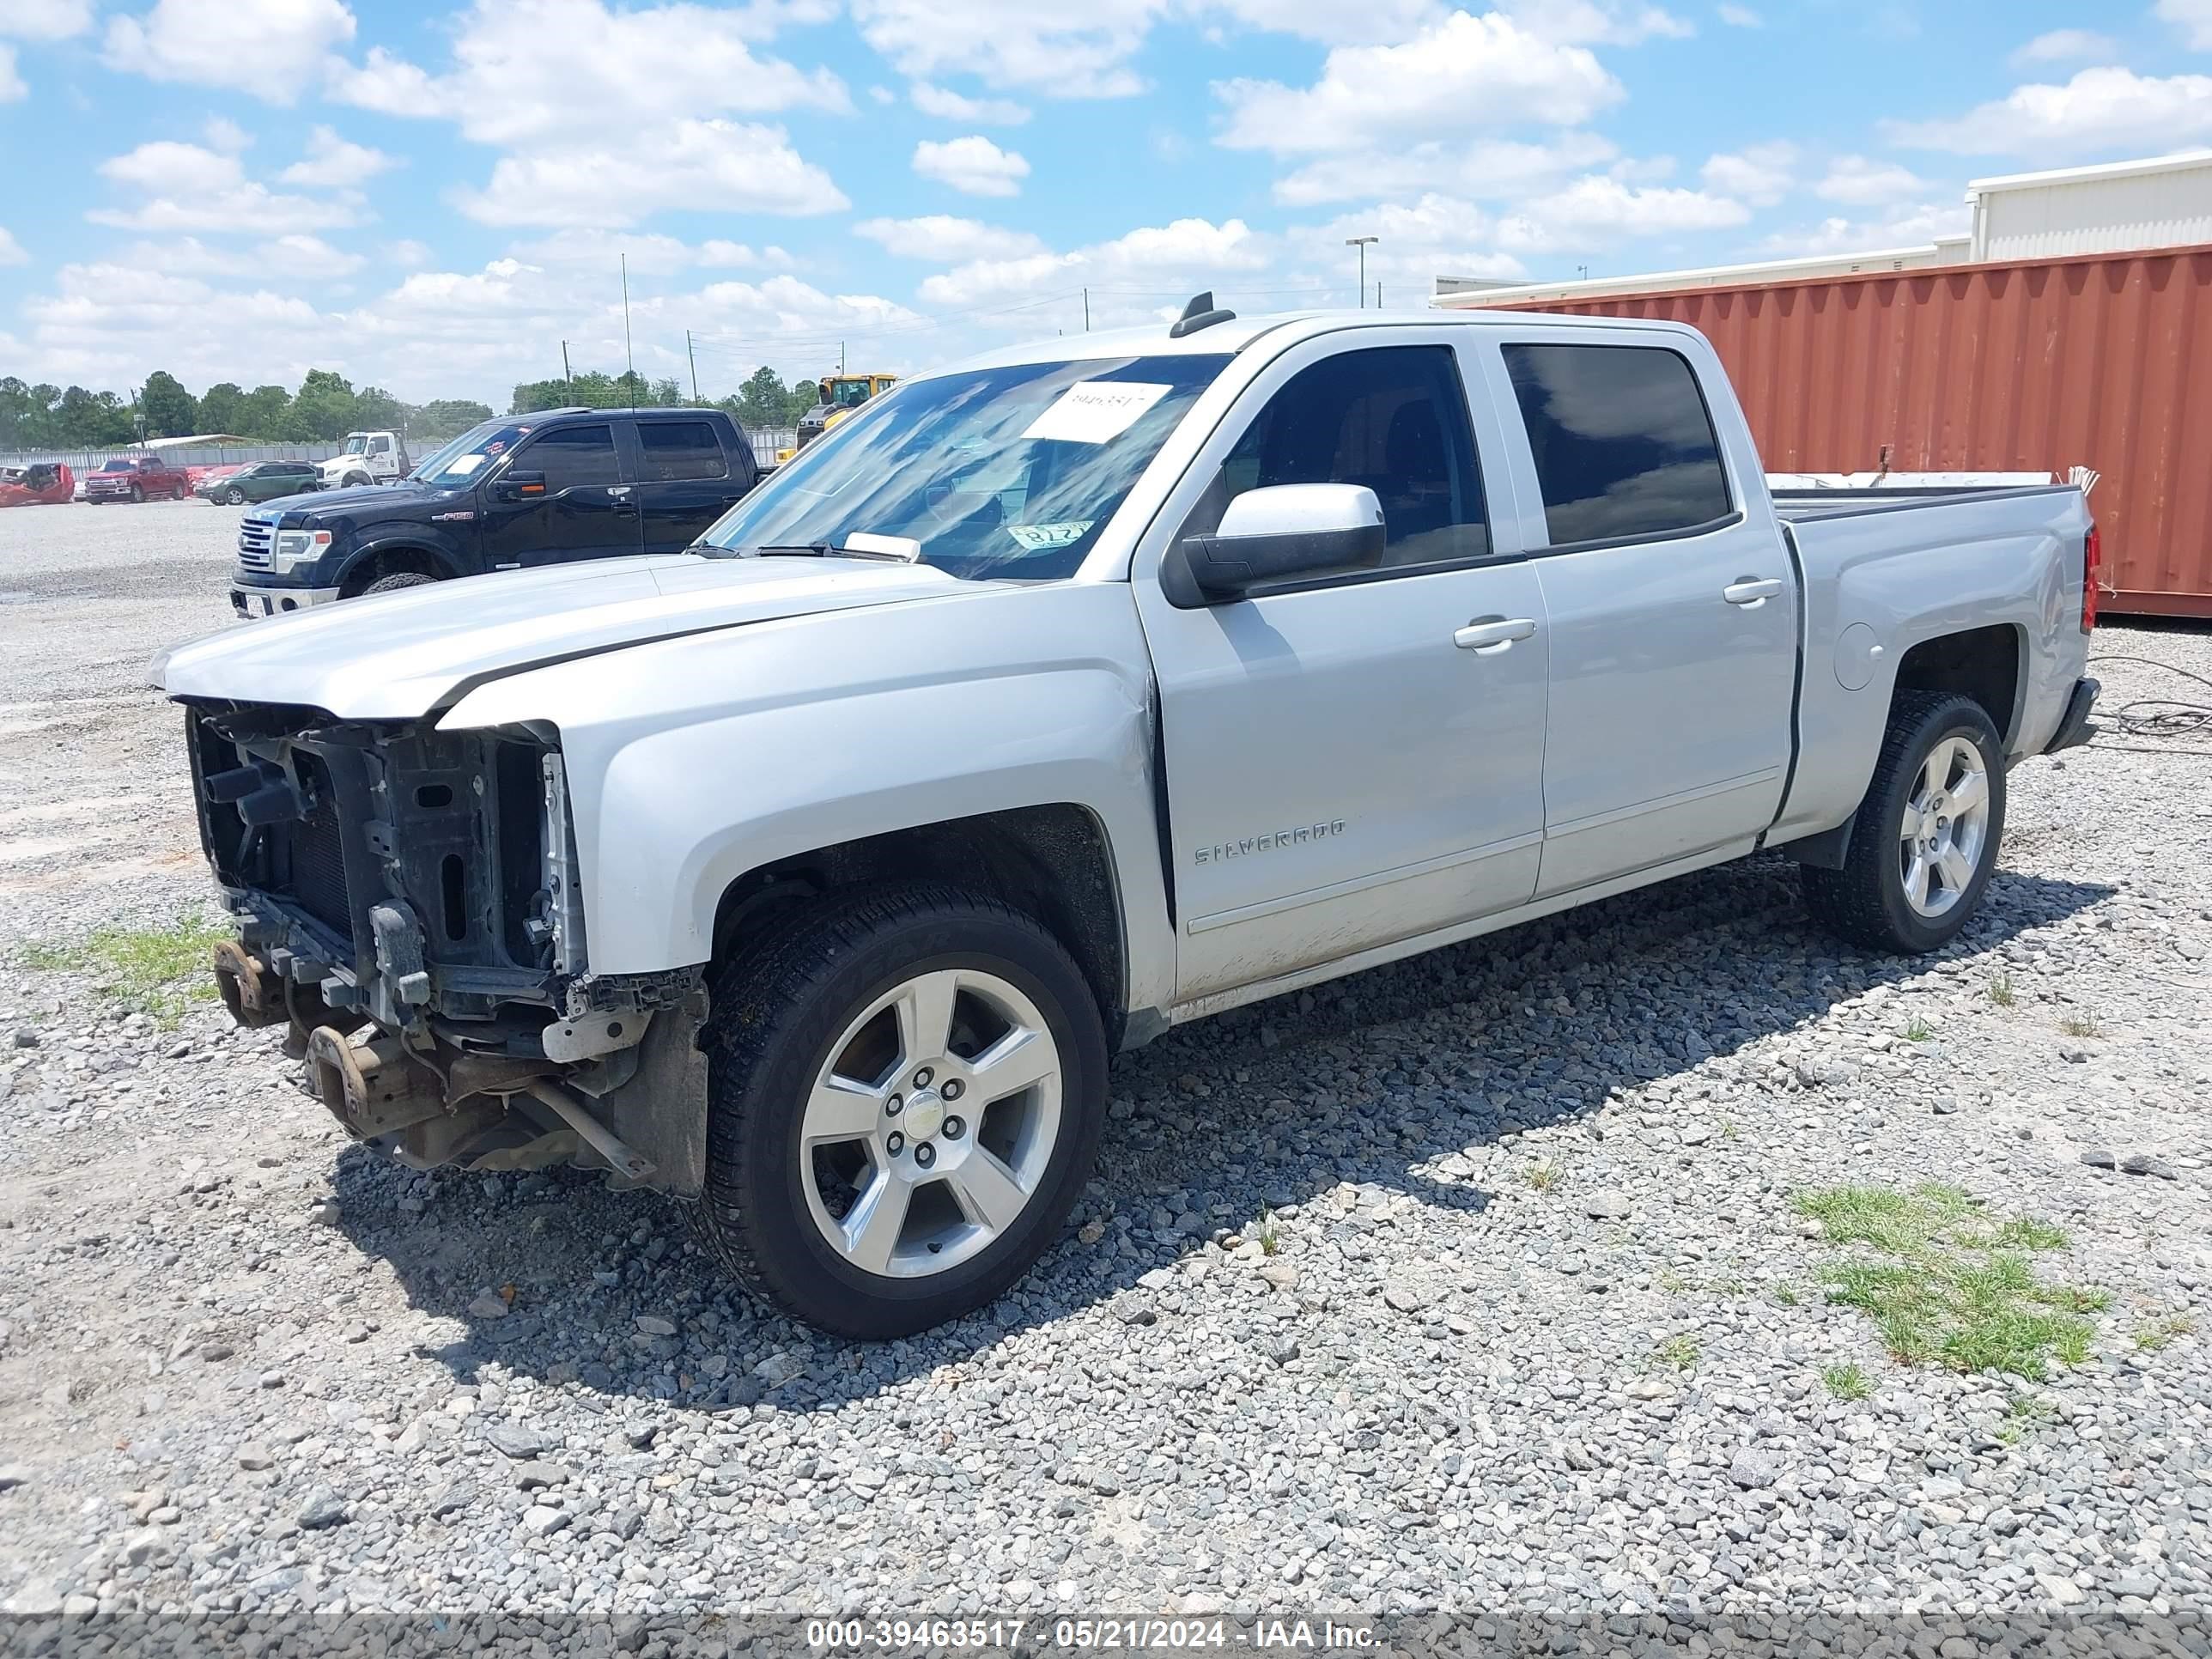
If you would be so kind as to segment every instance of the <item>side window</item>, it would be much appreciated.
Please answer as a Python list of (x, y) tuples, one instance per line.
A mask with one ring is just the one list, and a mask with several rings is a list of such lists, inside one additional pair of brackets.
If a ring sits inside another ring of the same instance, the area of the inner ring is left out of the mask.
[(1548, 539), (1554, 544), (1655, 536), (1690, 529), (1725, 517), (1732, 508), (1714, 428), (1691, 365), (1678, 353), (1659, 347), (1508, 344), (1502, 349), (1528, 436), (1546, 509)]
[(368, 453), (374, 455), (383, 455), (390, 453), (392, 447), (392, 441), (387, 437), (380, 436), (372, 439), (368, 447)]
[(714, 427), (708, 422), (642, 421), (637, 426), (646, 479), (665, 481), (723, 479), (728, 476), (728, 465)]
[(1382, 507), (1386, 533), (1385, 565), (1402, 567), (1484, 556), (1490, 550), (1484, 498), (1456, 358), (1449, 346), (1379, 348), (1338, 354), (1299, 371), (1268, 400), (1224, 464), (1217, 513), (1235, 495), (1252, 489), (1287, 483), (1341, 483), (1364, 485), (1374, 491)]
[(543, 471), (548, 495), (578, 486), (606, 486), (622, 482), (611, 426), (603, 423), (560, 428), (538, 435), (519, 455), (516, 465), (520, 469)]

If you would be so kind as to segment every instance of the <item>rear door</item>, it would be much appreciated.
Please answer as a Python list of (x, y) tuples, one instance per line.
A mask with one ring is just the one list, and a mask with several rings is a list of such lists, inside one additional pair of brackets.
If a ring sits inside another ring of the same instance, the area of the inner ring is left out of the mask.
[(1739, 422), (1724, 445), (1698, 379), (1722, 372), (1703, 343), (1673, 334), (1606, 336), (1534, 326), (1524, 335), (1502, 331), (1491, 374), (1509, 419), (1514, 465), (1537, 521), (1523, 527), (1552, 632), (1544, 788), (1546, 838), (1537, 893), (1546, 896), (1747, 842), (1769, 824), (1778, 806), (1790, 753), (1800, 593)]
[[(624, 474), (611, 420), (567, 424), (537, 432), (514, 451), (511, 461), (479, 491), (484, 562), (491, 568), (511, 568), (639, 552), (641, 545), (638, 508), (630, 498), (635, 485)], [(517, 481), (530, 474), (542, 474), (543, 489)]]
[(1472, 331), (1407, 328), (1337, 332), (1295, 347), (1255, 380), (1200, 458), (1170, 509), (1176, 538), (1213, 529), (1229, 500), (1246, 489), (1322, 481), (1366, 484), (1382, 502), (1388, 540), (1382, 567), (1313, 574), (1227, 604), (1179, 605), (1146, 573), (1135, 582), (1161, 699), (1179, 941), (1178, 1000), (1185, 1001), (1358, 953), (1524, 902), (1533, 890), (1540, 853), (1547, 642), (1537, 580), (1529, 564), (1495, 551), (1489, 530), (1498, 441), (1495, 413), (1478, 398), (1472, 422), (1455, 338)]
[(690, 545), (746, 492), (751, 476), (749, 457), (729, 453), (716, 423), (704, 419), (641, 416), (626, 434), (635, 447), (630, 470), (636, 482), (632, 494), (639, 510), (643, 548), (647, 553), (678, 552)]

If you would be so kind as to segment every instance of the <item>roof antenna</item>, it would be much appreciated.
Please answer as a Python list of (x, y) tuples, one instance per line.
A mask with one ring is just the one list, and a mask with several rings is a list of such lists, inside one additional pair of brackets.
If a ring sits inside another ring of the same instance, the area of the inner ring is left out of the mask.
[(1197, 294), (1188, 302), (1179, 318), (1169, 329), (1170, 338), (1179, 338), (1212, 325), (1234, 319), (1236, 313), (1226, 309), (1215, 308), (1212, 293), (1209, 290)]

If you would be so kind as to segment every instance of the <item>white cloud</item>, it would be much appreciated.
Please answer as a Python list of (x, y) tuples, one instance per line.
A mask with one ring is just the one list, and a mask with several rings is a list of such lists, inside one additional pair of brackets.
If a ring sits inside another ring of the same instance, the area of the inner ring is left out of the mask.
[(1731, 228), (1748, 222), (1749, 209), (1733, 198), (1681, 188), (1632, 187), (1609, 177), (1586, 177), (1559, 191), (1524, 203), (1498, 225), (1499, 246), (1516, 252), (1570, 252), (1606, 248), (1632, 238), (1672, 235)]
[(1453, 143), (1419, 143), (1379, 150), (1358, 150), (1315, 161), (1278, 180), (1273, 192), (1279, 202), (1297, 205), (1368, 199), (1395, 199), (1437, 190), (1462, 198), (1506, 198), (1548, 185), (1571, 173), (1613, 161), (1618, 155), (1612, 143), (1589, 132), (1568, 131), (1549, 142), (1534, 143), (1486, 139)]
[(335, 95), (390, 114), (449, 115), (471, 141), (505, 147), (550, 141), (567, 149), (587, 147), (576, 131), (580, 112), (608, 132), (629, 124), (805, 107), (843, 113), (852, 106), (842, 82), (825, 70), (805, 70), (751, 50), (772, 21), (759, 9), (713, 11), (690, 3), (615, 11), (599, 0), (477, 0), (454, 30), (453, 70), (436, 77), (391, 54), (372, 50), (364, 65), (335, 72)]
[(572, 148), (552, 140), (500, 159), (483, 190), (463, 188), (452, 198), (463, 212), (483, 223), (517, 226), (624, 227), (666, 207), (701, 212), (759, 212), (805, 215), (837, 211), (850, 204), (825, 172), (801, 159), (781, 127), (700, 119), (684, 119), (614, 135), (606, 148)]
[(325, 67), (325, 88), (335, 100), (384, 114), (421, 118), (448, 113), (447, 93), (426, 70), (380, 46), (372, 47), (360, 66), (333, 58)]
[(2187, 45), (2196, 51), (2212, 51), (2212, 0), (2159, 0), (2154, 10), (2158, 17), (2179, 29)]
[(1345, 4), (1342, 0), (1215, 0), (1220, 9), (1249, 27), (1291, 33), (1329, 45), (1379, 45), (1401, 40), (1434, 23), (1447, 9), (1440, 0), (1370, 0), (1365, 4)]
[(1708, 187), (1725, 196), (1736, 198), (1756, 206), (1770, 206), (1782, 200), (1795, 185), (1795, 168), (1798, 157), (1797, 146), (1785, 140), (1749, 146), (1738, 152), (1714, 155), (1705, 164), (1699, 175)]
[(941, 143), (924, 140), (917, 144), (912, 158), (913, 172), (968, 194), (1007, 198), (1019, 193), (1019, 180), (1030, 174), (1030, 163), (1018, 153), (1004, 150), (981, 135), (971, 135)]
[(29, 256), (15, 236), (4, 227), (0, 227), (0, 266), (23, 264), (28, 263)]
[(903, 219), (871, 218), (854, 226), (855, 234), (878, 243), (892, 255), (924, 263), (948, 266), (979, 259), (1025, 258), (1048, 252), (1047, 244), (1031, 233), (1005, 228), (971, 219), (940, 215)]
[(314, 281), (342, 277), (359, 270), (365, 262), (362, 256), (343, 251), (313, 235), (296, 232), (269, 239), (244, 250), (216, 248), (191, 236), (161, 243), (141, 242), (129, 250), (129, 262), (172, 275), (236, 276)]
[(27, 88), (16, 70), (16, 52), (14, 46), (0, 42), (0, 104), (20, 100), (27, 94)]
[(1763, 249), (1782, 258), (1863, 252), (1923, 245), (1940, 237), (1957, 235), (1971, 228), (1971, 210), (1963, 203), (1923, 202), (1904, 204), (1887, 215), (1863, 220), (1831, 216), (1811, 228), (1794, 228), (1770, 234), (1762, 242)]
[(1370, 302), (1376, 283), (1382, 283), (1385, 304), (1418, 303), (1431, 292), (1434, 277), (1440, 274), (1512, 281), (1528, 275), (1520, 259), (1498, 247), (1498, 219), (1470, 202), (1429, 192), (1409, 204), (1393, 204), (1342, 216), (1322, 225), (1294, 229), (1285, 237), (1293, 255), (1321, 285), (1315, 303), (1339, 306), (1360, 297), (1352, 292), (1358, 263), (1344, 240), (1353, 235), (1376, 235), (1381, 241), (1364, 250)]
[(204, 122), (202, 130), (203, 139), (209, 149), (228, 154), (237, 154), (250, 147), (253, 142), (252, 137), (238, 123), (226, 117), (216, 116)]
[(66, 264), (56, 273), (53, 290), (27, 298), (20, 310), (30, 329), (26, 368), (37, 378), (99, 386), (135, 385), (153, 367), (167, 367), (194, 387), (218, 380), (298, 382), (308, 367), (327, 366), (330, 334), (310, 301), (264, 289), (220, 289), (198, 278), (134, 264)]
[(359, 181), (399, 165), (398, 160), (385, 152), (345, 140), (328, 125), (318, 125), (311, 133), (305, 158), (277, 175), (281, 182), (305, 185), (326, 185)]
[(1950, 120), (1884, 123), (1887, 135), (1901, 144), (1971, 154), (2022, 155), (2054, 163), (2061, 157), (2053, 151), (2164, 150), (2212, 134), (2212, 76), (2141, 76), (2122, 67), (2083, 69), (2064, 85), (2030, 84)]
[(1143, 81), (1127, 65), (1167, 0), (1091, 0), (1081, 8), (1036, 4), (1033, 0), (964, 0), (951, 6), (939, 0), (855, 0), (854, 15), (866, 41), (909, 77), (924, 80), (951, 73), (971, 73), (993, 88), (1029, 89), (1062, 98), (1125, 97), (1142, 90)]
[(1723, 24), (1735, 27), (1755, 29), (1763, 27), (1765, 20), (1759, 13), (1748, 7), (1734, 3), (1723, 3), (1717, 8), (1717, 15)]
[(215, 231), (237, 234), (314, 230), (355, 223), (358, 202), (349, 191), (331, 191), (313, 196), (276, 193), (246, 175), (238, 156), (200, 146), (171, 141), (155, 141), (100, 163), (97, 171), (138, 200), (136, 207), (94, 209), (85, 215), (94, 223), (151, 233)]
[(356, 30), (356, 18), (342, 0), (161, 0), (144, 15), (118, 15), (108, 22), (104, 56), (110, 65), (154, 79), (236, 89), (270, 102), (289, 106), (319, 86), (328, 56), (349, 43)]
[(665, 275), (692, 269), (774, 269), (789, 266), (790, 256), (779, 247), (759, 249), (720, 238), (693, 245), (668, 234), (610, 231), (596, 227), (573, 227), (559, 230), (538, 240), (515, 246), (510, 252), (514, 258), (539, 267), (586, 266), (604, 271), (617, 270), (619, 258), (627, 258), (629, 270), (635, 275)]
[(1655, 38), (1687, 39), (1696, 33), (1693, 26), (1658, 6), (1632, 0), (1498, 0), (1501, 9), (1540, 39), (1563, 44), (1633, 46)]
[(432, 264), (435, 255), (427, 244), (415, 239), (402, 239), (386, 245), (380, 251), (380, 257), (388, 263), (404, 268), (419, 268)]
[(1578, 125), (1626, 94), (1587, 48), (1544, 40), (1511, 19), (1493, 12), (1479, 17), (1460, 11), (1401, 46), (1339, 47), (1328, 54), (1320, 79), (1311, 88), (1294, 88), (1273, 82), (1231, 80), (1213, 86), (1229, 112), (1220, 142), (1231, 148), (1263, 149), (1279, 155), (1320, 153), (1431, 141), (1444, 136), (1530, 121), (1559, 127)]
[(1119, 238), (1064, 252), (1044, 252), (1007, 258), (981, 258), (924, 280), (919, 292), (925, 302), (951, 307), (1016, 301), (1083, 286), (1141, 287), (1152, 291), (1149, 295), (1094, 294), (1096, 321), (1130, 320), (1154, 314), (1164, 305), (1170, 313), (1191, 291), (1267, 266), (1271, 244), (1237, 219), (1218, 225), (1196, 218), (1133, 230)]
[(1925, 194), (1929, 186), (1905, 167), (1853, 155), (1837, 157), (1814, 191), (1821, 198), (1854, 206), (1872, 207)]
[(2112, 37), (2081, 28), (2061, 28), (2037, 35), (2011, 53), (2009, 60), (2014, 66), (2084, 59), (2109, 59), (2118, 56), (2121, 48)]
[(31, 40), (52, 40), (68, 39), (89, 28), (93, 16), (93, 0), (9, 0), (5, 10), (0, 10), (0, 33)]
[(916, 82), (909, 90), (914, 106), (924, 115), (963, 124), (1009, 125), (1025, 124), (1030, 118), (1030, 111), (1024, 106), (1009, 100), (969, 98), (926, 82)]

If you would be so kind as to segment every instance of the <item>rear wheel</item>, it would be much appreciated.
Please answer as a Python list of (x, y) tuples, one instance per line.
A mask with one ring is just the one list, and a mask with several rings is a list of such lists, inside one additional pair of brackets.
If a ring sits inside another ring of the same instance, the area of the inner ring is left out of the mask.
[(1883, 951), (1919, 954), (1939, 948), (1959, 933), (1977, 910), (1996, 863), (2003, 827), (2007, 784), (2002, 740), (1984, 708), (1970, 698), (1938, 693), (1899, 693), (1871, 783), (1859, 809), (1843, 869), (1804, 868), (1802, 883), (1809, 910), (1825, 927), (1853, 943)]
[(861, 891), (800, 914), (775, 937), (719, 971), (709, 1024), (710, 1081), (707, 1190), (692, 1213), (702, 1243), (745, 1285), (800, 1320), (841, 1335), (878, 1339), (908, 1335), (982, 1307), (1014, 1283), (1051, 1244), (1088, 1176), (1103, 1120), (1108, 1056), (1097, 1000), (1066, 951), (1036, 920), (994, 900), (936, 885), (917, 884)]
[(377, 579), (361, 591), (363, 597), (433, 583), (436, 579), (429, 575), (416, 572), (397, 572)]

